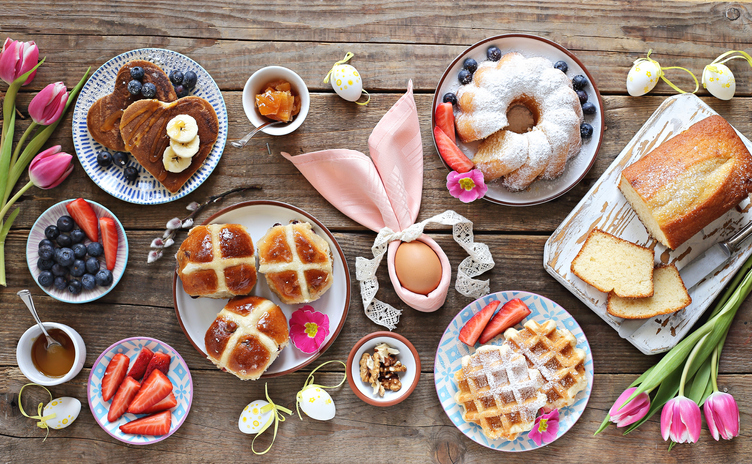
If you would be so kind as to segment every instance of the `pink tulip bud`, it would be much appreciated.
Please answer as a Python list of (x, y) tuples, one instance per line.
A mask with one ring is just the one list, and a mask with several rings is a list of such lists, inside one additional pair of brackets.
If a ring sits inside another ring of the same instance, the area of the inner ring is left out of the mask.
[(38, 154), (31, 162), (29, 168), (29, 176), (32, 183), (36, 186), (43, 189), (50, 189), (55, 187), (68, 177), (73, 170), (72, 155), (60, 151), (62, 147), (58, 145), (50, 148)]
[[(0, 53), (0, 79), (10, 84), (16, 79), (30, 70), (38, 64), (39, 50), (34, 41), (26, 42), (17, 41), (7, 38)], [(34, 71), (26, 80), (22, 85), (27, 85), (32, 81), (37, 71)]]
[(715, 392), (708, 397), (705, 402), (703, 408), (707, 424), (713, 438), (717, 441), (721, 438), (729, 440), (739, 435), (740, 431), (740, 419), (738, 406), (731, 394), (720, 392)]
[(700, 436), (702, 419), (700, 410), (697, 404), (693, 401), (683, 396), (677, 396), (665, 404), (662, 410), (661, 417), (661, 435), (666, 442), (669, 438), (676, 443), (694, 443), (698, 441)]
[(33, 98), (29, 105), (28, 110), (31, 117), (35, 123), (42, 125), (49, 125), (55, 123), (60, 117), (65, 107), (68, 97), (68, 93), (64, 82), (57, 82), (48, 85)]
[(632, 387), (624, 391), (618, 398), (612, 407), (609, 412), (611, 422), (613, 422), (619, 427), (624, 427), (640, 420), (646, 415), (650, 408), (650, 400), (648, 395), (644, 392), (640, 394), (626, 404), (623, 403), (633, 394), (636, 388)]

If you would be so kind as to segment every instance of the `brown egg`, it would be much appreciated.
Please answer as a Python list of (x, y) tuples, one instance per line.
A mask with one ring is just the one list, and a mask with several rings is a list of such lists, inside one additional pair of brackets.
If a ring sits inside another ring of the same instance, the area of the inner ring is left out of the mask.
[(426, 295), (436, 289), (440, 283), (442, 275), (442, 268), (441, 263), (437, 255), (429, 246), (422, 242), (418, 241), (401, 243), (396, 252), (395, 257), (395, 271), (398, 279), (403, 287), (412, 292)]

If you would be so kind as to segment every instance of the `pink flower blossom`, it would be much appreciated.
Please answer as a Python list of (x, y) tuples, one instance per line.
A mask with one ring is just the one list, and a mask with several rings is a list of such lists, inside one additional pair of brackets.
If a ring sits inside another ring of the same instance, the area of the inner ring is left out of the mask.
[(48, 85), (33, 98), (28, 107), (29, 114), (34, 122), (41, 125), (50, 125), (57, 121), (60, 117), (65, 107), (68, 97), (68, 93), (64, 82), (57, 82)]
[[(30, 70), (38, 64), (39, 51), (37, 46), (34, 41), (26, 42), (17, 41), (7, 38), (0, 53), (0, 78), (9, 84)], [(36, 72), (34, 70), (22, 85), (26, 85), (30, 83), (35, 76)]]
[(670, 440), (677, 443), (694, 443), (699, 440), (701, 429), (701, 413), (697, 404), (690, 399), (683, 396), (677, 396), (666, 403), (662, 409), (661, 418), (661, 433), (664, 441)]
[(316, 311), (310, 306), (307, 305), (293, 312), (290, 321), (290, 337), (294, 345), (300, 350), (305, 353), (313, 353), (319, 350), (329, 333), (329, 319), (327, 315)]
[(624, 391), (618, 398), (612, 407), (609, 412), (611, 422), (615, 423), (619, 427), (624, 427), (640, 420), (646, 415), (650, 408), (650, 400), (648, 395), (644, 392), (640, 394), (625, 405), (625, 401), (635, 392), (636, 388), (632, 387)]
[(32, 183), (36, 186), (43, 189), (50, 189), (55, 187), (68, 177), (73, 170), (72, 155), (60, 151), (62, 146), (58, 145), (41, 152), (32, 160), (29, 166), (29, 177)]
[(534, 441), (539, 447), (544, 443), (550, 443), (556, 439), (559, 431), (559, 412), (557, 408), (552, 411), (536, 418), (533, 428), (528, 434), (528, 437)]
[(722, 392), (715, 392), (708, 397), (703, 406), (706, 422), (713, 438), (717, 441), (721, 438), (729, 440), (739, 435), (740, 429), (740, 419), (738, 406), (732, 395)]
[(489, 188), (485, 185), (482, 171), (475, 169), (465, 173), (459, 173), (455, 171), (450, 172), (447, 176), (447, 187), (451, 195), (464, 203), (468, 203), (483, 197)]

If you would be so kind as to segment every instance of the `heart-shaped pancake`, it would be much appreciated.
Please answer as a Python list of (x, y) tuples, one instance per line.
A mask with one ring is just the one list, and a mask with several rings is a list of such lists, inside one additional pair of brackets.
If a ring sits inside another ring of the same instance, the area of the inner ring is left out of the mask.
[[(138, 101), (130, 105), (123, 114), (120, 123), (120, 131), (125, 148), (149, 172), (172, 193), (176, 193), (191, 176), (201, 167), (213, 148), (219, 134), (219, 122), (215, 111), (209, 102), (199, 97), (187, 96), (170, 103), (165, 103), (155, 99)], [(166, 170), (163, 163), (163, 155), (171, 140), (166, 131), (167, 123), (177, 115), (191, 115), (196, 121), (198, 126), (199, 150), (192, 158), (191, 163), (183, 172), (173, 173)]]
[(127, 63), (118, 71), (113, 92), (97, 100), (90, 108), (87, 115), (87, 127), (93, 139), (105, 147), (117, 151), (124, 151), (125, 147), (119, 129), (121, 117), (125, 109), (134, 102), (145, 98), (140, 95), (131, 95), (127, 88), (129, 83), (132, 79), (130, 72), (133, 67), (143, 67), (145, 76), (141, 79), (141, 84), (152, 83), (156, 88), (156, 99), (167, 102), (171, 102), (177, 99), (176, 93), (166, 73), (158, 66), (152, 62), (141, 60), (134, 60)]

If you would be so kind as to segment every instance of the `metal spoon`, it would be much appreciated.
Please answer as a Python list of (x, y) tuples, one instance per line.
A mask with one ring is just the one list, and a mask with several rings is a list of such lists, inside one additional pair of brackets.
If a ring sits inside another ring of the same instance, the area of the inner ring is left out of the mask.
[(253, 130), (244, 137), (236, 141), (230, 141), (231, 145), (237, 148), (243, 148), (256, 133), (269, 126), (280, 124), (287, 124), (286, 122), (278, 121), (270, 121), (265, 123), (258, 127)]
[(62, 346), (59, 342), (52, 338), (48, 333), (40, 320), (35, 308), (30, 291), (25, 289), (18, 292), (17, 294), (24, 302), (32, 314), (37, 323), (44, 334), (46, 338), (47, 342), (46, 349), (49, 350), (53, 345)]

